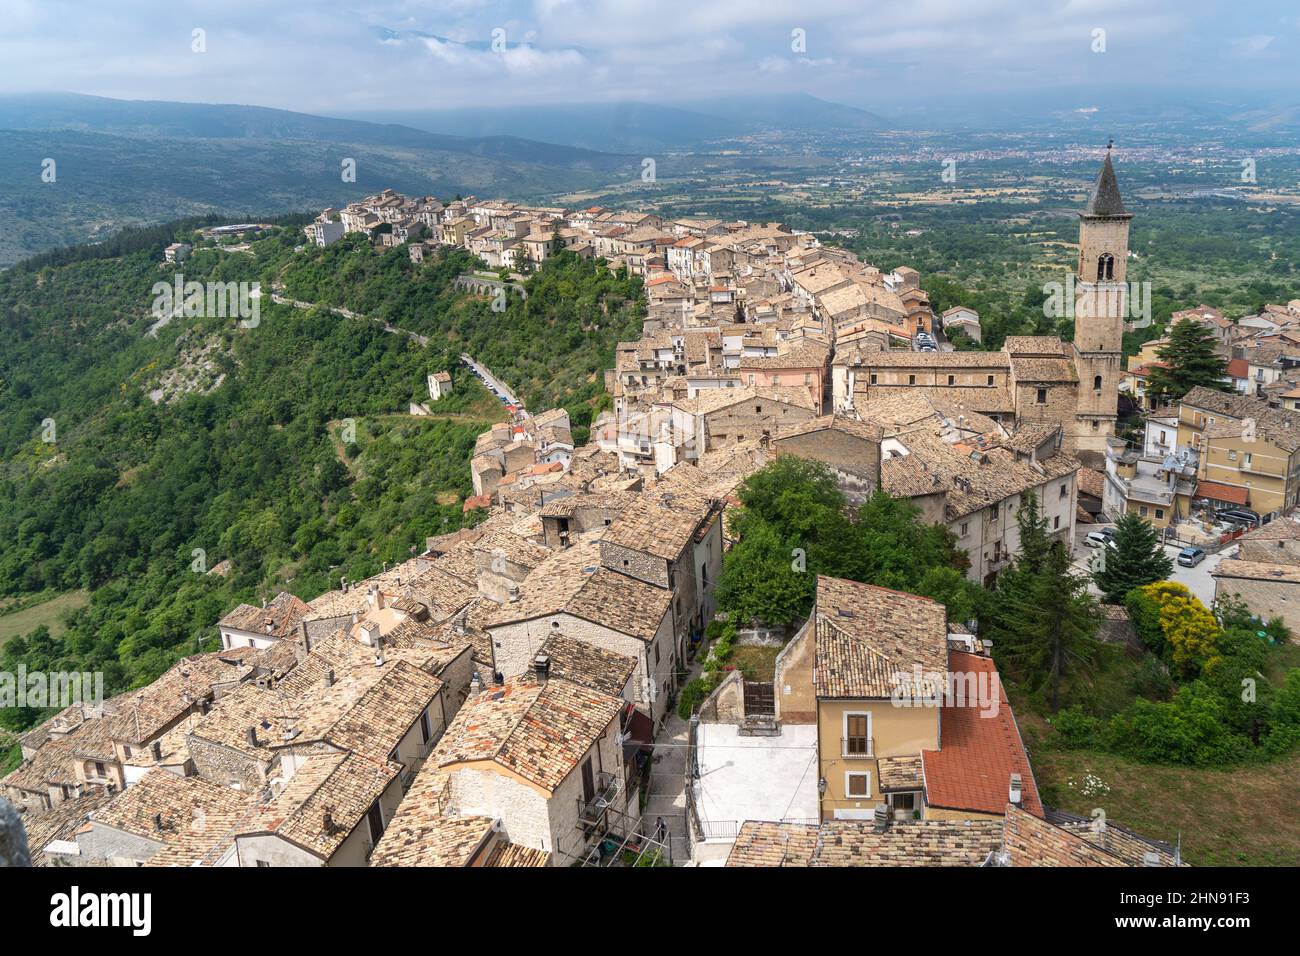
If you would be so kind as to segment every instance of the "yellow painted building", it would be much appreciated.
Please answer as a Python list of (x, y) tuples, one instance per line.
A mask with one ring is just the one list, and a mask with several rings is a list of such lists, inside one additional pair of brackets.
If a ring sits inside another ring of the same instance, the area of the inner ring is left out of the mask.
[(1198, 496), (1225, 504), (1242, 505), (1263, 515), (1287, 512), (1296, 505), (1300, 484), (1300, 412), (1273, 408), (1260, 400), (1197, 386), (1181, 400), (1178, 424), (1178, 446), (1192, 450), (1197, 455)]

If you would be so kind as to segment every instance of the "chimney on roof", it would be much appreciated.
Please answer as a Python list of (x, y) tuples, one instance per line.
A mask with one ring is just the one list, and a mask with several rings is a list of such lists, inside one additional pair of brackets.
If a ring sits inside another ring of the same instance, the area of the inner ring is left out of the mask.
[(164, 830), (163, 817), (161, 811), (153, 814), (152, 820), (155, 830), (160, 831)]
[(347, 575), (340, 576), (340, 589), (345, 593), (347, 593), (349, 589), (349, 585)]
[(335, 681), (335, 671), (331, 668), (325, 672), (323, 681), (325, 687), (330, 687), (334, 685)]
[(540, 683), (546, 683), (549, 675), (550, 663), (550, 656), (544, 653), (539, 653), (534, 657), (533, 666), (536, 679)]
[(890, 821), (890, 814), (888, 806), (884, 803), (875, 805), (873, 816), (873, 829), (877, 832), (883, 832), (888, 828)]
[(508, 587), (507, 594), (507, 598), (510, 603), (517, 603), (520, 599), (520, 592), (519, 588), (516, 584), (512, 584)]
[(373, 609), (384, 609), (384, 596), (377, 586), (372, 584), (367, 587), (367, 602)]
[(1160, 855), (1157, 851), (1145, 851), (1143, 857), (1143, 865), (1147, 867), (1157, 867), (1161, 866)]
[(1022, 780), (1021, 774), (1013, 772), (1010, 776), (1009, 801), (1017, 806), (1021, 806), (1023, 797)]
[(482, 679), (479, 673), (476, 670), (473, 674), (469, 683), (469, 696), (475, 696), (481, 691), (483, 683)]
[(375, 655), (375, 667), (382, 667), (385, 662), (384, 652), (382, 646), (377, 648)]
[(248, 744), (252, 747), (256, 747), (260, 746), (255, 726), (249, 726), (246, 731), (246, 739)]
[(376, 622), (372, 620), (366, 620), (361, 625), (363, 643), (371, 647), (378, 647), (381, 641), (380, 630), (380, 625)]
[(153, 759), (157, 762), (161, 762), (162, 757), (161, 741), (154, 741), (151, 746), (151, 748)]

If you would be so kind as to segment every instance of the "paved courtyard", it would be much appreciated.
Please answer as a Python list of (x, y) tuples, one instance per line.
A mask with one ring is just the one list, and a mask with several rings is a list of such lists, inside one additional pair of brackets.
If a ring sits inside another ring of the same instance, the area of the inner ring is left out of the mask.
[(742, 737), (734, 724), (703, 724), (699, 726), (698, 749), (699, 779), (696, 783), (698, 811), (707, 834), (722, 839), (734, 838), (736, 828), (746, 820), (791, 821), (809, 822), (818, 818), (816, 726), (812, 725), (786, 725), (777, 737)]

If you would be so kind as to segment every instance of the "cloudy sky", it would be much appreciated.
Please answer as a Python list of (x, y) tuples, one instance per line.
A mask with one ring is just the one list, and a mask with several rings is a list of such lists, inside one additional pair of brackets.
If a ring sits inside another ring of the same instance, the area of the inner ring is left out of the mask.
[(1123, 89), (1141, 85), (1181, 95), (1274, 95), (1284, 100), (1300, 86), (1300, 6), (1292, 0), (547, 0), (506, 2), (383, 0), (0, 0), (0, 92), (67, 91), (125, 98), (253, 104), (322, 113), (603, 100), (685, 101), (727, 94), (798, 91), (872, 109), (941, 96), (1068, 89)]

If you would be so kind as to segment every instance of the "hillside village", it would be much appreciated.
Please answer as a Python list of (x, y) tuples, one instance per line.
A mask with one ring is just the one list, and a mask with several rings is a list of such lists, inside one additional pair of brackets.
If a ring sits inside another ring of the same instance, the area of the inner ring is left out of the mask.
[[(1121, 386), (1139, 400), (1144, 362), (1122, 367), (1123, 314), (1081, 306), (1073, 338), (1010, 336), (998, 351), (956, 351), (949, 337), (979, 338), (978, 316), (967, 308), (934, 315), (916, 269), (883, 271), (781, 224), (664, 219), (649, 213), (405, 197), (390, 190), (319, 216), (304, 232), (318, 246), (361, 232), (418, 260), (453, 245), (520, 279), (562, 248), (644, 277), (649, 310), (640, 339), (619, 343), (604, 382), (612, 405), (580, 446), (564, 409), (530, 412), (511, 401), (511, 419), (480, 435), (469, 464), (480, 523), (427, 541), (423, 552), (364, 581), (349, 581), (307, 602), (285, 592), (263, 606), (239, 605), (219, 620), (220, 650), (184, 658), (153, 683), (94, 706), (71, 706), (22, 737), (23, 764), (0, 782), (5, 797), (22, 809), (34, 861), (45, 865), (370, 866), (1184, 866), (1178, 846), (1047, 806), (987, 643), (932, 599), (839, 578), (818, 576), (814, 608), (777, 655), (773, 680), (756, 682), (733, 670), (685, 722), (674, 707), (711, 621), (740, 483), (783, 455), (825, 463), (853, 504), (883, 490), (953, 531), (974, 583), (991, 584), (1020, 550), (1016, 513), (1028, 494), (1039, 501), (1052, 538), (1072, 547), (1078, 522), (1134, 510), (1162, 528), (1217, 500), (1280, 516), (1295, 507), (1300, 458), (1300, 391), (1287, 360), (1300, 369), (1300, 308), (1269, 311), (1269, 324), (1224, 332), (1244, 384), (1235, 395), (1200, 389), (1147, 417), (1144, 448), (1116, 436)], [(1129, 220), (1108, 154), (1080, 218), (1079, 299), (1125, 284)], [(1300, 578), (1290, 521), (1259, 528), (1219, 580), (1254, 603), (1280, 608)], [(1259, 441), (1242, 460), (1232, 438), (1246, 418), (1257, 422)], [(470, 365), (429, 379), (433, 403), (458, 375), (484, 374)], [(489, 295), (517, 279), (469, 275)], [(1215, 324), (1213, 309), (1180, 317)], [(1264, 452), (1277, 469), (1257, 478)]]

